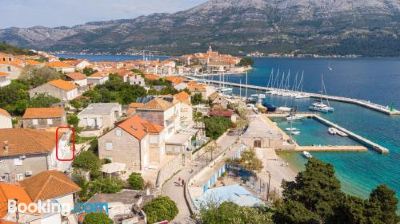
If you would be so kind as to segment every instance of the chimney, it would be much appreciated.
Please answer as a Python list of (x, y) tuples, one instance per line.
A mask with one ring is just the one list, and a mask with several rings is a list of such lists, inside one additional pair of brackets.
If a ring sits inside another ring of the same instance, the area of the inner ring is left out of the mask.
[(4, 151), (8, 151), (9, 149), (9, 145), (7, 140), (3, 142), (4, 144), (3, 149), (4, 147)]

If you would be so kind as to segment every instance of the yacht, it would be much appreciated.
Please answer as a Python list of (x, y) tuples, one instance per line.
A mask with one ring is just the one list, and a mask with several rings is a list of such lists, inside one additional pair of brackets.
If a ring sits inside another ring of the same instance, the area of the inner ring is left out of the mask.
[(284, 107), (278, 107), (277, 110), (280, 111), (285, 112), (289, 112), (293, 109), (292, 108), (283, 106)]
[(300, 131), (296, 130), (292, 131), (289, 132), (293, 135), (299, 135), (302, 133)]
[(307, 151), (303, 151), (303, 153), (302, 153), (305, 158), (310, 159), (314, 156), (310, 155), (312, 154)]
[(298, 129), (296, 128), (290, 127), (292, 128), (287, 128), (284, 130), (291, 131), (298, 131)]
[(306, 116), (293, 114), (286, 117), (287, 122), (288, 121), (292, 121), (299, 120), (306, 118), (304, 117)]
[(344, 132), (337, 129), (333, 127), (330, 127), (328, 130), (328, 132), (332, 135), (338, 135), (342, 137), (349, 137), (347, 136), (349, 135)]
[(329, 106), (325, 104), (321, 101), (322, 102), (316, 102), (312, 104), (309, 108), (310, 110), (319, 112), (326, 113), (333, 112), (334, 110), (334, 108)]

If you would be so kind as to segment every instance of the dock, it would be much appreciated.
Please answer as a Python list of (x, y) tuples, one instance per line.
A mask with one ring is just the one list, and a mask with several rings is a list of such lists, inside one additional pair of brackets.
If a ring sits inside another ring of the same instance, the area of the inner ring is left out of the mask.
[[(381, 154), (385, 154), (389, 153), (389, 149), (371, 141), (349, 130), (322, 117), (317, 114), (313, 113), (299, 113), (297, 114), (306, 118), (311, 118), (315, 119), (329, 127), (333, 127), (347, 134), (349, 138), (350, 138), (362, 144), (361, 146), (300, 146), (296, 144), (296, 151), (367, 151), (367, 146)], [(283, 117), (281, 118), (288, 116), (289, 114), (282, 113), (280, 114), (266, 114), (266, 117), (272, 118)]]
[(300, 152), (304, 151), (315, 152), (363, 152), (368, 151), (367, 147), (363, 146), (358, 146), (354, 145), (350, 146), (342, 145), (344, 146), (339, 145), (331, 146), (326, 146), (323, 145), (319, 146), (297, 146), (295, 149), (295, 151), (299, 151)]
[[(400, 115), (400, 111), (396, 109), (392, 109), (387, 106), (380, 105), (369, 101), (338, 96), (327, 95), (315, 93), (305, 92), (300, 92), (307, 95), (311, 98), (321, 98), (329, 100), (334, 101), (352, 104), (358, 105), (366, 108), (392, 116), (396, 115)], [(188, 76), (188, 78), (203, 82), (212, 84), (219, 85), (234, 87), (239, 87), (257, 90), (264, 91), (277, 91), (283, 89), (272, 88), (253, 85), (247, 84), (242, 84), (238, 83), (212, 80), (204, 79), (200, 79), (193, 77)], [(301, 93), (297, 91), (285, 90), (286, 92), (290, 93)]]
[(376, 151), (383, 154), (389, 153), (389, 150), (385, 147), (382, 146), (367, 139), (348, 130), (318, 115), (315, 115), (312, 117), (327, 125), (331, 127), (333, 127), (347, 134), (349, 137), (358, 142), (369, 147), (370, 147)]

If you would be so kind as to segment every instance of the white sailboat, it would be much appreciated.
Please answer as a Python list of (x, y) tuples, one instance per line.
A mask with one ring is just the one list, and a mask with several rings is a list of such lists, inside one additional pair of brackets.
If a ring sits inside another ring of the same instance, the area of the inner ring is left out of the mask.
[(330, 106), (329, 101), (330, 100), (326, 99), (327, 104), (326, 105), (323, 101), (323, 95), (326, 94), (326, 90), (323, 78), (323, 74), (321, 77), (321, 82), (322, 88), (321, 86), (320, 101), (318, 102), (314, 102), (309, 108), (310, 110), (319, 112), (326, 113), (333, 112), (334, 110), (334, 108)]

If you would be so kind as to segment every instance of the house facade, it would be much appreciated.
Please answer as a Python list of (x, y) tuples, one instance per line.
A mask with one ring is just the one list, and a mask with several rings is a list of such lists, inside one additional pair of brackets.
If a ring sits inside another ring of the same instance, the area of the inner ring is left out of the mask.
[(79, 122), (79, 127), (81, 127), (85, 130), (81, 133), (86, 136), (97, 136), (102, 134), (105, 129), (112, 128), (114, 125), (122, 115), (122, 108), (120, 104), (116, 103), (95, 103), (93, 104), (89, 104), (87, 108), (86, 108), (78, 114)]
[(0, 108), (0, 129), (11, 128), (12, 128), (12, 118), (10, 114), (5, 110)]
[(135, 115), (120, 123), (113, 129), (99, 138), (99, 157), (102, 159), (110, 159), (112, 162), (125, 163), (128, 170), (133, 171), (141, 172), (149, 168), (157, 168), (157, 166), (163, 158), (165, 154), (164, 142), (165, 136), (165, 131), (163, 127), (157, 124), (150, 122), (139, 116)]
[[(2, 181), (9, 182), (13, 182), (20, 181), (26, 178), (46, 170), (57, 170), (63, 172), (68, 172), (71, 168), (71, 161), (61, 161), (58, 159), (71, 159), (73, 155), (69, 143), (71, 135), (71, 131), (59, 135), (57, 144), (56, 141), (56, 136), (54, 132), (31, 129), (0, 129), (0, 177)], [(56, 151), (56, 143), (58, 148)]]
[(31, 98), (32, 98), (39, 94), (43, 94), (47, 95), (52, 96), (61, 100), (62, 101), (69, 101), (74, 99), (79, 96), (79, 92), (77, 86), (72, 82), (66, 81), (59, 79), (57, 80), (53, 80), (46, 83), (33, 89), (29, 90), (29, 94)]
[(9, 74), (4, 72), (0, 72), (0, 87), (3, 87), (8, 85), (11, 84), (11, 80), (9, 78)]
[(91, 75), (92, 76), (87, 77), (87, 81), (88, 85), (94, 86), (103, 84), (109, 80), (109, 76), (108, 73), (101, 72), (97, 72)]
[(63, 108), (59, 107), (55, 107), (53, 108), (27, 108), (22, 118), (23, 118), (23, 127), (25, 128), (29, 128), (42, 129), (54, 127), (61, 127), (67, 125), (66, 113), (65, 112)]
[(130, 85), (138, 85), (143, 87), (145, 86), (145, 82), (144, 78), (140, 75), (136, 74), (133, 74), (128, 77)]
[(77, 85), (81, 87), (86, 86), (87, 86), (87, 77), (83, 74), (79, 72), (74, 72), (72, 73), (68, 73), (65, 75), (68, 81), (72, 81), (73, 82)]

